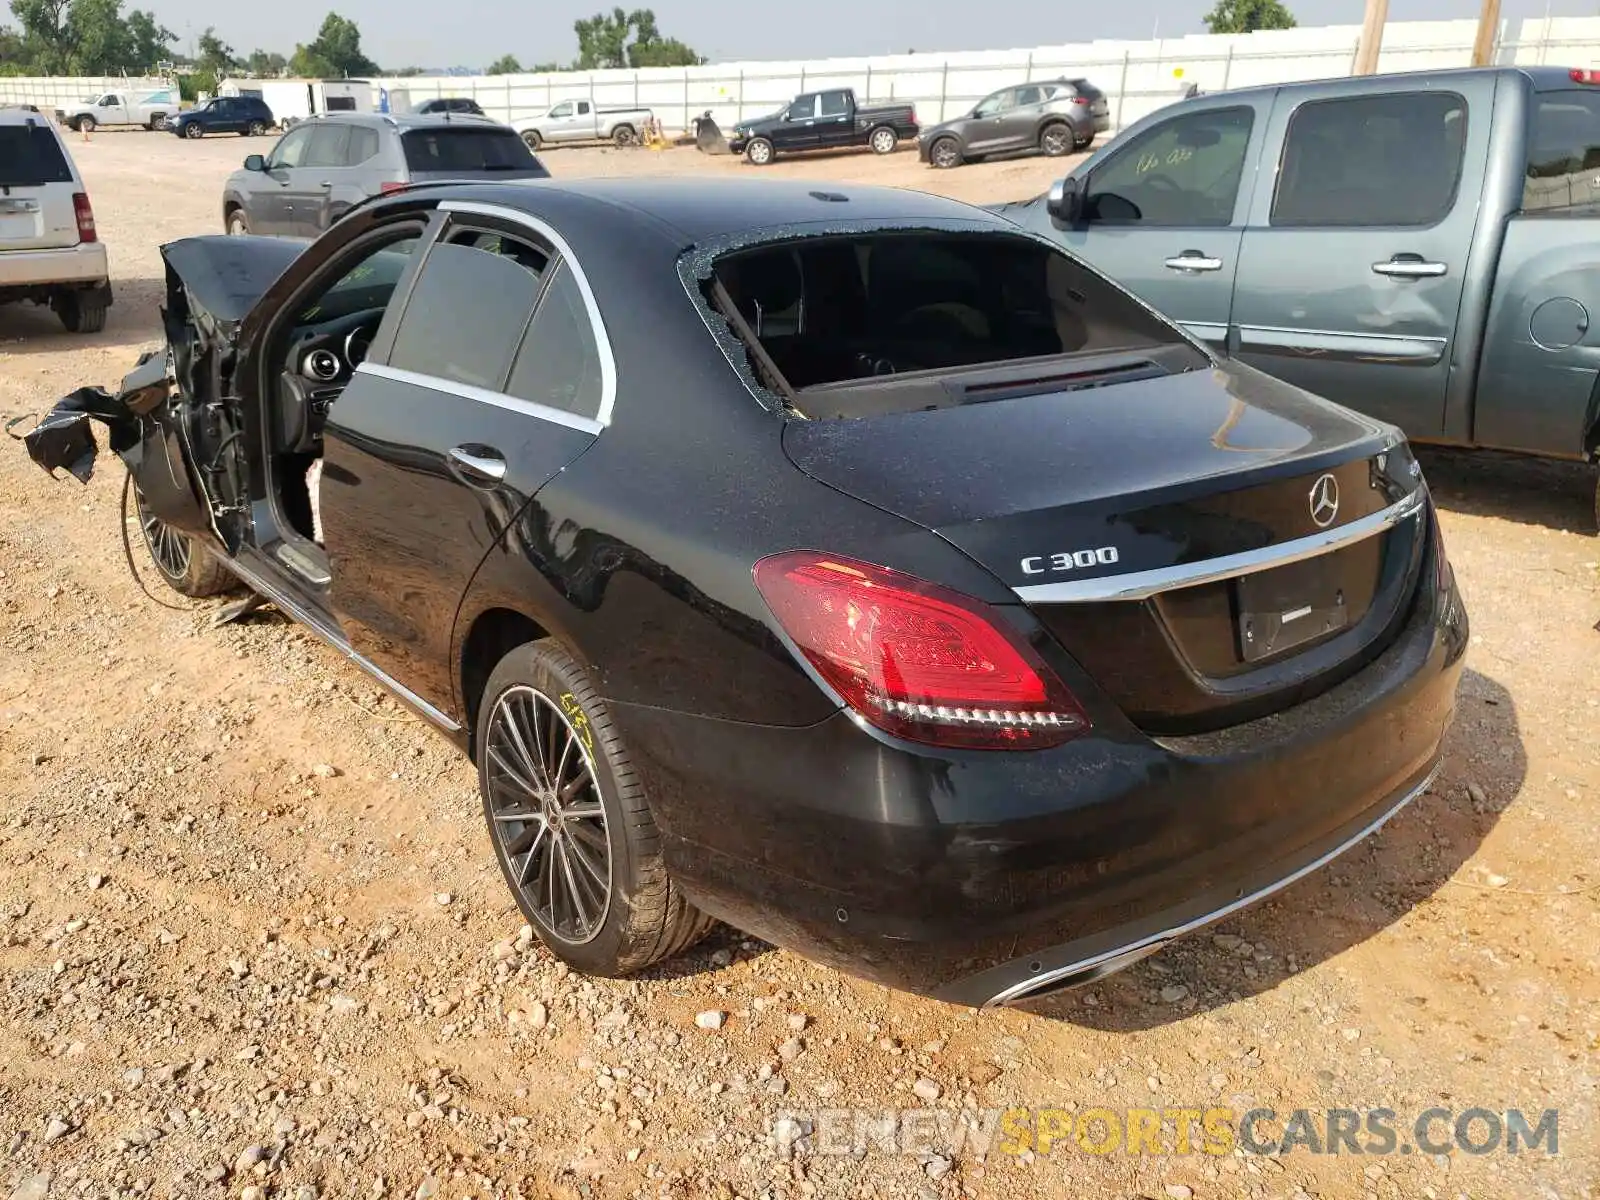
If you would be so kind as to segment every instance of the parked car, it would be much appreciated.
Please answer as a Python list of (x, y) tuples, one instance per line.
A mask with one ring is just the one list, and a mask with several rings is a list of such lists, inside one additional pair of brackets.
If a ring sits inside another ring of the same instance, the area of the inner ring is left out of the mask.
[(846, 88), (799, 94), (787, 107), (770, 116), (737, 123), (728, 139), (730, 152), (743, 155), (753, 165), (767, 165), (778, 153), (868, 146), (879, 155), (894, 152), (901, 140), (918, 137), (919, 129), (913, 104), (897, 104), (866, 107), (858, 104), (853, 89)]
[(1199, 95), (1142, 119), (1076, 168), (1050, 196), (1000, 208), (1006, 215), (1056, 239), (1219, 348), (1278, 377), (1402, 427), (1415, 440), (1593, 461), (1600, 450), (1600, 345), (1590, 315), (1600, 311), (1600, 71), (1529, 67), (1390, 74)]
[(99, 239), (87, 189), (57, 128), (47, 119), (31, 111), (22, 108), (0, 110), (0, 304), (26, 301), (49, 306), (69, 332), (94, 333), (103, 329), (112, 296), (105, 246)]
[(515, 127), (530, 149), (537, 151), (546, 143), (568, 143), (590, 141), (610, 141), (620, 147), (638, 145), (642, 131), (654, 118), (649, 108), (600, 108), (588, 100), (573, 99), (560, 101), (540, 115), (516, 123)]
[(995, 154), (1015, 152), (1035, 148), (1051, 158), (1088, 147), (1099, 133), (1109, 128), (1110, 118), (1105, 94), (1085, 79), (1062, 79), (1004, 88), (982, 99), (965, 115), (922, 130), (918, 140), (921, 160), (939, 168), (951, 168)]
[(463, 97), (445, 97), (426, 100), (412, 110), (418, 114), (425, 115), (447, 113), (471, 114), (481, 116), (485, 115), (484, 111), (474, 99)]
[(310, 118), (283, 135), (268, 155), (251, 154), (225, 183), (222, 201), (223, 226), (227, 232), (316, 237), (352, 207), (376, 195), (440, 178), (500, 180), (546, 178), (550, 173), (511, 128), (483, 118), (456, 114), (417, 115), (341, 114)]
[(250, 96), (225, 96), (212, 99), (194, 108), (168, 118), (166, 128), (176, 135), (188, 138), (200, 138), (209, 133), (234, 133), (250, 136), (261, 136), (271, 130), (275, 123), (272, 111), (262, 99)]
[(87, 420), (104, 420), (126, 461), (154, 566), (182, 594), (207, 595), (239, 581), (321, 635), (476, 758), (487, 824), (507, 884), (550, 951), (583, 972), (624, 975), (684, 950), (717, 918), (872, 978), (967, 1005), (1011, 1003), (1110, 971), (1294, 881), (1358, 842), (1426, 787), (1436, 768), (1469, 632), (1424, 480), (1401, 434), (1211, 353), (1061, 249), (977, 208), (907, 190), (616, 178), (519, 186), (445, 184), (384, 197), (355, 211), (307, 249), (277, 239), (197, 237), (166, 245), (168, 351), (146, 359), (115, 392), (82, 388), (27, 437), (36, 462), (83, 476), (93, 467)]
[(56, 120), (79, 132), (90, 132), (99, 126), (135, 125), (154, 130), (164, 129), (168, 116), (181, 110), (178, 99), (170, 89), (144, 93), (108, 92), (89, 98), (81, 104), (70, 108), (56, 110)]

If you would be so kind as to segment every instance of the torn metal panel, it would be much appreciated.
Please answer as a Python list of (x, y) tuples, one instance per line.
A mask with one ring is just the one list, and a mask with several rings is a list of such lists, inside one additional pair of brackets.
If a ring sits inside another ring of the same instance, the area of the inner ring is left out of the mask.
[(107, 426), (111, 448), (132, 465), (131, 453), (139, 444), (139, 420), (127, 407), (103, 388), (83, 387), (63, 398), (23, 439), (30, 458), (52, 475), (62, 467), (85, 484), (90, 480), (98, 448), (90, 422), (97, 419)]

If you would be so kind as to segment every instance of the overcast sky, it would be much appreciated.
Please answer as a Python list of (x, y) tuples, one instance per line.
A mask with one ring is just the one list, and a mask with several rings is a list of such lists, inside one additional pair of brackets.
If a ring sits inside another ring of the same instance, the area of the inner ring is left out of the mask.
[[(882, 0), (808, 0), (803, 4), (742, 4), (719, 0), (655, 0), (652, 6), (663, 34), (680, 38), (714, 61), (806, 58), (965, 49), (1000, 49), (1106, 38), (1147, 39), (1158, 24), (1161, 37), (1201, 31), (1211, 0), (1119, 0), (1114, 4), (1070, 4), (1057, 0), (919, 0), (915, 5)], [(473, 0), (443, 7), (434, 0), (282, 0), (260, 5), (218, 5), (212, 0), (130, 0), (129, 7), (151, 8), (185, 45), (209, 23), (241, 55), (257, 47), (291, 53), (295, 41), (310, 41), (330, 6), (359, 24), (366, 53), (384, 66), (483, 66), (508, 50), (524, 62), (569, 61), (576, 55), (573, 20), (613, 6), (614, 0)], [(1287, 0), (1300, 25), (1360, 24), (1361, 0)], [(1479, 5), (1472, 0), (1391, 0), (1390, 20), (1476, 17)], [(1502, 0), (1504, 18), (1540, 17), (1546, 13), (1546, 0)], [(1596, 15), (1596, 0), (1550, 0), (1549, 11), (1556, 16)], [(642, 7), (650, 0), (624, 0), (624, 8)]]

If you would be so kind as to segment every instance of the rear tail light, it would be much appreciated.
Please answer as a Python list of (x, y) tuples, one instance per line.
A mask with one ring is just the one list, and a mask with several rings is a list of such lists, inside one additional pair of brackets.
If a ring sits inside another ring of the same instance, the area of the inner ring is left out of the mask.
[(848, 558), (811, 551), (797, 551), (765, 557), (754, 566), (754, 583), (783, 629), (811, 665), (855, 713), (883, 731), (910, 740), (943, 746), (978, 749), (1034, 749), (1058, 745), (1088, 730), (1090, 721), (1075, 698), (1023, 638), (1004, 630), (983, 602), (904, 573)]
[(1569, 70), (1569, 77), (1572, 82), (1591, 85), (1600, 84), (1600, 70), (1575, 68)]
[(92, 243), (97, 241), (97, 233), (94, 215), (87, 193), (74, 193), (73, 200), (80, 243)]
[(1092, 103), (1088, 97), (1081, 95), (1073, 95), (1070, 102), (1075, 105), (1086, 106)]
[(397, 182), (385, 181), (380, 184), (380, 193), (386, 195), (405, 190), (409, 184), (402, 182)]

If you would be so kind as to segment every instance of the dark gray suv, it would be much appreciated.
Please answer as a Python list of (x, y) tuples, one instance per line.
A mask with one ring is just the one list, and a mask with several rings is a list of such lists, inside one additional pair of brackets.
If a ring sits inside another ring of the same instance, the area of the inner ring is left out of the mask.
[(963, 116), (923, 129), (918, 138), (921, 160), (939, 168), (950, 168), (992, 155), (1036, 148), (1048, 156), (1058, 156), (1090, 146), (1097, 134), (1109, 128), (1110, 118), (1106, 95), (1086, 79), (1061, 79), (1007, 87), (984, 98)]
[(513, 129), (484, 117), (451, 113), (402, 115), (341, 113), (314, 117), (295, 125), (267, 155), (252, 154), (225, 182), (222, 221), (227, 233), (317, 237), (353, 206), (373, 196), (429, 180), (503, 180), (548, 177), (549, 172)]

